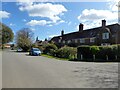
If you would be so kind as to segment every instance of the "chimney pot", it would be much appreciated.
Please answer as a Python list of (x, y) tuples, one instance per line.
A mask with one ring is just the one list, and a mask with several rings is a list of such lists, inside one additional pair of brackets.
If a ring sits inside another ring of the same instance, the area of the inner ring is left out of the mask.
[(64, 34), (64, 30), (61, 31), (61, 36), (65, 35)]
[(106, 19), (102, 20), (102, 27), (104, 28), (106, 25), (106, 20), (104, 20)]
[(79, 31), (83, 31), (83, 28), (84, 26), (81, 22), (79, 26)]

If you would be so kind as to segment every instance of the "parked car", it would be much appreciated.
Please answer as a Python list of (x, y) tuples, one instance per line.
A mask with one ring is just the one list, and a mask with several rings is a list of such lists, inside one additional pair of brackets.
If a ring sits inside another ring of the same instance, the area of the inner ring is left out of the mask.
[(18, 47), (17, 52), (22, 52), (23, 51), (20, 47), (19, 49)]
[(29, 55), (31, 55), (37, 56), (41, 55), (41, 51), (37, 48), (32, 48), (31, 50), (30, 48)]

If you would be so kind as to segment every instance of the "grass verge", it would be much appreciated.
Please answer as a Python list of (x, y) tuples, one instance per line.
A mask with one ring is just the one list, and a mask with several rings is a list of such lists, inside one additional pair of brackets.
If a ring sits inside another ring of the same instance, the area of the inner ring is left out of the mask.
[(64, 60), (69, 61), (69, 59), (64, 58), (60, 58), (48, 55), (44, 54), (41, 54), (41, 56), (53, 59), (60, 60)]

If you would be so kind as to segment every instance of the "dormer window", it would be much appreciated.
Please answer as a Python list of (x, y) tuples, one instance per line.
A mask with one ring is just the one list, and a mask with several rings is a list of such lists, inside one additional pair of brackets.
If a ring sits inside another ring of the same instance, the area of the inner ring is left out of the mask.
[(109, 33), (107, 32), (102, 34), (102, 39), (109, 39)]

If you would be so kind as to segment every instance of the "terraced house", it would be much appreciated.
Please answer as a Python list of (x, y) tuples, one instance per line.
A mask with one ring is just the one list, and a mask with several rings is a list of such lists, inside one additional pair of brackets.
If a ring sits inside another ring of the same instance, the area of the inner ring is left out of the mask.
[(55, 42), (56, 44), (61, 45), (77, 46), (84, 45), (109, 45), (116, 44), (120, 44), (120, 25), (118, 23), (110, 25), (106, 25), (106, 20), (102, 20), (102, 26), (100, 27), (90, 29), (84, 30), (84, 25), (82, 24), (79, 25), (79, 31), (66, 34), (65, 35), (63, 30), (61, 31), (61, 35), (56, 37), (53, 37), (51, 40)]

